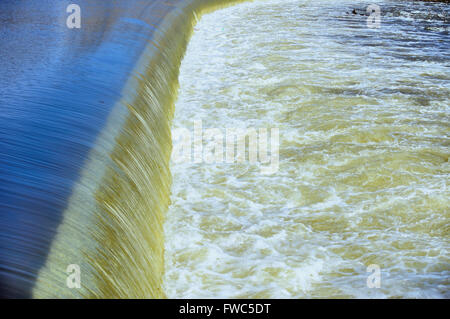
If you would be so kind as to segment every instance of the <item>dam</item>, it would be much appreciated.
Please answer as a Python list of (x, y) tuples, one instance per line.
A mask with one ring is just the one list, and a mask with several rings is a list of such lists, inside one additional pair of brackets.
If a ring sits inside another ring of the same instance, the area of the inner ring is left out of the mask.
[[(85, 0), (76, 2), (81, 9), (81, 28), (67, 28), (68, 8), (74, 2), (55, 0), (18, 2), (9, 0), (0, 2), (1, 42), (0, 104), (2, 109), (0, 120), (0, 209), (1, 213), (0, 252), (0, 280), (1, 297), (68, 298), (148, 298), (165, 296), (160, 288), (163, 270), (163, 217), (168, 205), (171, 180), (168, 164), (171, 151), (170, 125), (176, 93), (179, 65), (195, 20), (205, 11), (234, 1), (107, 1)], [(66, 284), (70, 265), (79, 267), (82, 279), (80, 289), (69, 289)]]
[[(0, 297), (13, 298), (449, 298), (449, 99), (450, 93), (448, 4), (412, 1), (378, 1), (382, 14), (379, 28), (368, 28), (366, 9), (372, 1), (257, 0), (253, 1), (203, 0), (19, 1), (0, 1), (0, 159)], [(266, 140), (252, 151), (251, 133), (237, 136), (236, 149), (227, 146), (226, 129), (252, 130), (258, 141)], [(68, 7), (75, 2), (81, 9), (81, 28), (67, 28)], [(368, 279), (373, 266), (381, 272), (381, 285), (372, 290)], [(189, 160), (177, 157), (180, 138), (186, 142)], [(67, 282), (75, 268), (82, 276), (76, 289)], [(261, 160), (261, 145), (266, 145), (269, 162)], [(263, 171), (266, 164), (276, 163), (268, 173)]]

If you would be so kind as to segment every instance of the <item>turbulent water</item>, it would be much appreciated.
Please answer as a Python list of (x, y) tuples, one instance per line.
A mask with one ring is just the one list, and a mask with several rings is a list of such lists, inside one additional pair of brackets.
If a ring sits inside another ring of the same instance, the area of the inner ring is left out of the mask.
[[(365, 15), (368, 2), (340, 1), (262, 0), (235, 6), (204, 16), (198, 23), (181, 67), (180, 88), (173, 127), (193, 130), (195, 120), (201, 120), (204, 128), (279, 128), (279, 170), (270, 175), (260, 173), (260, 163), (172, 163), (171, 168), (173, 174), (172, 201), (165, 224), (166, 250), (165, 291), (168, 297), (435, 297), (450, 297), (449, 228), (449, 167), (450, 66), (449, 6), (444, 4), (403, 1), (377, 1), (381, 8), (381, 24), (379, 29), (368, 28)], [(379, 265), (381, 274), (380, 288), (369, 288), (367, 266)]]

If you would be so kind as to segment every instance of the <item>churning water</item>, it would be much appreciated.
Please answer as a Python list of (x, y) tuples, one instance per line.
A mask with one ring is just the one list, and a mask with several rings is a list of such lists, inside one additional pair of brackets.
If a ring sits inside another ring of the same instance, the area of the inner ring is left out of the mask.
[[(172, 163), (173, 182), (171, 204), (165, 226), (166, 248), (165, 290), (168, 297), (429, 297), (449, 297), (449, 158), (450, 65), (449, 6), (444, 4), (403, 1), (377, 1), (381, 8), (381, 25), (379, 29), (368, 28), (365, 15), (368, 2), (342, 1), (262, 0), (231, 7), (205, 16), (198, 23), (181, 67), (179, 96), (172, 128), (193, 128), (195, 120), (201, 120), (204, 128), (280, 128), (279, 170), (271, 175), (261, 174), (258, 163)], [(367, 287), (367, 266), (377, 264), (381, 270), (381, 287), (372, 289)]]

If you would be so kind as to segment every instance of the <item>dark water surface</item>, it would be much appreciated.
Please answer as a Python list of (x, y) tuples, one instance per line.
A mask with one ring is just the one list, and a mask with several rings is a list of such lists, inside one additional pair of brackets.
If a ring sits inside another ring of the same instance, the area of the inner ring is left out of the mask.
[(45, 262), (49, 247), (72, 189), (86, 158), (114, 105), (120, 98), (120, 94), (138, 59), (162, 19), (177, 1), (102, 1), (86, 0), (76, 1), (81, 8), (82, 29), (69, 29), (66, 25), (66, 8), (73, 1), (55, 0), (25, 1), (1, 0), (0, 5), (0, 226), (0, 296), (19, 297), (30, 296), (30, 291), (37, 273)]

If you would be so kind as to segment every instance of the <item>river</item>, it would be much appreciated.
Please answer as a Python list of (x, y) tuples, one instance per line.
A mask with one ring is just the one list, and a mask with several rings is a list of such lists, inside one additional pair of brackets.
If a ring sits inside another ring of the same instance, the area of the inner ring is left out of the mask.
[[(173, 186), (170, 206), (165, 225), (165, 268), (164, 289), (169, 298), (305, 298), (312, 297), (449, 298), (449, 216), (449, 156), (450, 66), (449, 6), (445, 4), (404, 1), (377, 1), (381, 11), (379, 28), (370, 28), (367, 23), (366, 7), (372, 2), (348, 1), (260, 0), (231, 7), (203, 16), (197, 24), (181, 67), (179, 94), (172, 128), (194, 131), (195, 120), (204, 128), (224, 132), (226, 128), (279, 129), (279, 165), (273, 174), (261, 174), (261, 163), (248, 161), (237, 163), (194, 161), (172, 161)], [(372, 289), (369, 281), (379, 269), (379, 285)]]

